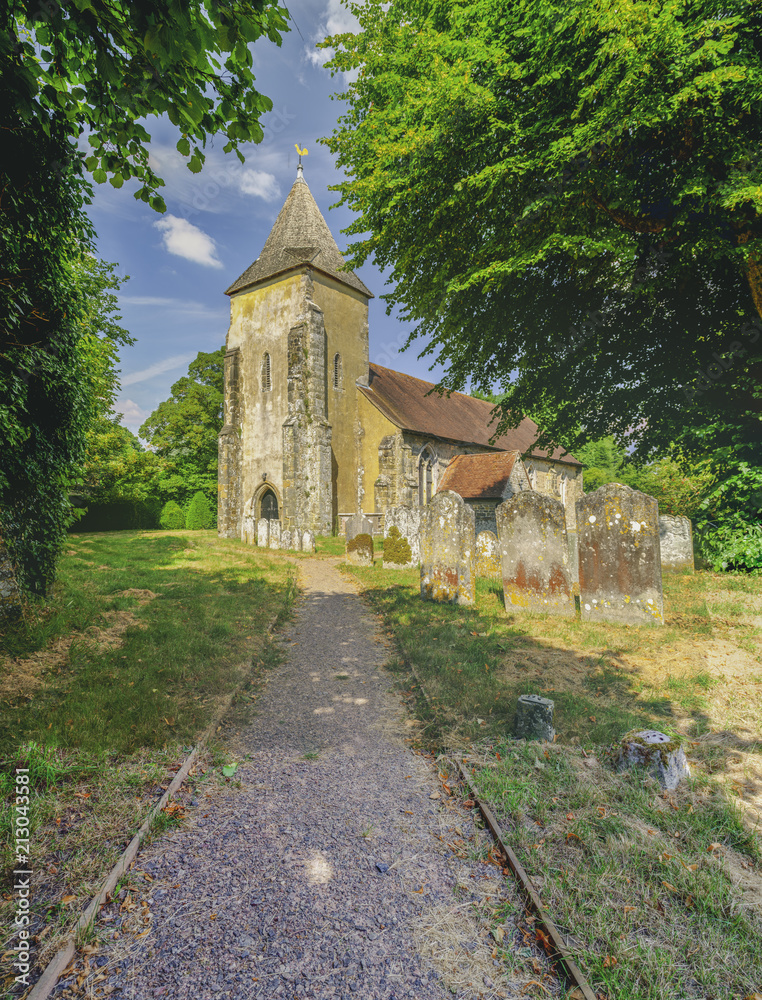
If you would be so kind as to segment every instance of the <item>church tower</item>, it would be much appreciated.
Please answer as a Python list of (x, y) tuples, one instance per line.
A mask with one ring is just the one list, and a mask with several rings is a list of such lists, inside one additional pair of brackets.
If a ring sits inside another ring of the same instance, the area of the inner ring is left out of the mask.
[(362, 503), (362, 430), (359, 417), (356, 385), (368, 385), (368, 303), (371, 293), (353, 272), (342, 270), (344, 260), (305, 181), (300, 162), (296, 180), (257, 259), (227, 290), (232, 308), (225, 355), (224, 425), (219, 438), (219, 483), (218, 528), (221, 537), (243, 538), (246, 527), (262, 517), (279, 519), (284, 529), (312, 530), (315, 534), (330, 534), (340, 512), (355, 512)]

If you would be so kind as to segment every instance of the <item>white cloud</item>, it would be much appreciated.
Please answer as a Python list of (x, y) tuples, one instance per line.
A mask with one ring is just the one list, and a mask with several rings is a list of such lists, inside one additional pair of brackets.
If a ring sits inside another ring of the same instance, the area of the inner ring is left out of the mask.
[[(360, 25), (355, 15), (342, 4), (340, 0), (328, 0), (323, 14), (323, 18), (313, 39), (314, 44), (328, 36), (350, 32), (355, 33), (360, 30)], [(322, 67), (334, 54), (333, 48), (318, 49), (313, 46), (305, 48), (305, 54), (308, 60), (315, 66)], [(343, 74), (345, 83), (350, 83), (357, 79), (357, 70)]]
[(119, 399), (115, 405), (116, 412), (122, 414), (121, 424), (136, 433), (149, 414), (131, 399)]
[(172, 356), (161, 361), (157, 362), (145, 369), (125, 375), (120, 378), (120, 384), (124, 387), (142, 382), (171, 370), (186, 366), (197, 357), (195, 353)]
[(261, 198), (267, 202), (275, 202), (280, 200), (281, 191), (274, 174), (251, 169), (244, 169), (238, 176), (238, 186), (241, 193)]
[(170, 214), (155, 222), (154, 226), (162, 233), (162, 240), (165, 248), (171, 253), (204, 266), (221, 269), (223, 265), (216, 255), (216, 245), (214, 240), (207, 234), (185, 219)]
[(179, 298), (156, 296), (141, 296), (119, 295), (119, 301), (121, 308), (138, 307), (151, 307), (155, 309), (171, 309), (176, 316), (187, 316), (206, 321), (224, 322), (229, 311), (227, 305), (221, 305), (215, 308), (193, 300), (184, 300)]

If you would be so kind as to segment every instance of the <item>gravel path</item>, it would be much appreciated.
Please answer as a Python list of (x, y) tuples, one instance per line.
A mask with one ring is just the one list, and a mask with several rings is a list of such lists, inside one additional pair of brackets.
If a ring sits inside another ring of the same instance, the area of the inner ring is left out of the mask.
[[(97, 934), (105, 944), (88, 956), (87, 975), (60, 982), (55, 995), (194, 998), (290, 998), (324, 1000), (442, 1000), (453, 997), (518, 998), (531, 975), (512, 980), (488, 933), (494, 912), (522, 914), (516, 892), (495, 867), (473, 859), (484, 842), (470, 815), (443, 792), (435, 763), (410, 749), (411, 722), (382, 667), (387, 653), (375, 619), (358, 598), (354, 584), (329, 563), (315, 559), (299, 563), (304, 596), (282, 638), (287, 660), (270, 674), (251, 723), (224, 738), (228, 755), (242, 761), (233, 783), (209, 789), (188, 815), (187, 822), (140, 852), (133, 873), (146, 888), (122, 896), (103, 911)], [(525, 943), (508, 915), (504, 945)]]

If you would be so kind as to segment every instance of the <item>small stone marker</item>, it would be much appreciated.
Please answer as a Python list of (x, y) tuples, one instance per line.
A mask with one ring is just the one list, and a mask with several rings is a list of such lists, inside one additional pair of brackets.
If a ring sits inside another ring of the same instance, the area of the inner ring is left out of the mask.
[(497, 536), (491, 531), (480, 531), (476, 538), (476, 575), (483, 578), (499, 580), (502, 578), (501, 571), (501, 564)]
[(373, 566), (373, 541), (372, 536), (368, 533), (362, 533), (355, 536), (346, 543), (346, 561), (352, 565), (361, 566)]
[(689, 518), (681, 516), (661, 515), (659, 519), (660, 551), (662, 569), (681, 571), (694, 572), (694, 561), (692, 524)]
[(518, 699), (514, 731), (515, 739), (540, 740), (553, 741), (555, 734), (553, 723), (554, 701), (537, 695), (521, 695)]
[(269, 539), (269, 520), (262, 518), (257, 521), (257, 545), (264, 548), (268, 547)]
[(684, 777), (690, 777), (690, 771), (685, 754), (678, 740), (670, 740), (669, 735), (653, 730), (633, 731), (626, 734), (621, 741), (620, 751), (616, 766), (620, 772), (635, 767), (644, 767), (655, 777), (663, 788), (672, 792)]
[(358, 512), (346, 521), (345, 530), (347, 543), (358, 535), (363, 534), (373, 535), (373, 528), (372, 523), (362, 512)]
[(610, 483), (576, 501), (576, 511), (579, 553), (581, 620), (608, 620), (631, 625), (664, 625), (661, 566), (657, 500), (622, 484)]
[(574, 617), (576, 613), (569, 567), (569, 551), (565, 523), (565, 507), (557, 500), (532, 490), (519, 493), (497, 507), (496, 514), (501, 557), (505, 608), (508, 612), (519, 611), (542, 612), (557, 615)]
[(406, 505), (399, 505), (386, 510), (384, 517), (384, 526), (385, 536), (388, 536), (392, 527), (396, 526), (402, 538), (406, 539), (411, 549), (411, 563), (416, 564), (420, 563), (420, 536), (421, 518), (425, 511), (424, 507), (414, 507)]
[(284, 550), (290, 550), (292, 543), (292, 535), (290, 529), (286, 529), (281, 531), (281, 548)]
[(268, 548), (277, 550), (281, 548), (281, 522), (278, 520), (270, 520), (269, 525)]
[(436, 494), (425, 508), (422, 516), (420, 542), (421, 560), (421, 597), (438, 602), (471, 606), (475, 601), (475, 513), (459, 495), (451, 491), (445, 490)]
[(302, 552), (315, 553), (315, 541), (314, 534), (310, 531), (304, 531), (302, 534)]

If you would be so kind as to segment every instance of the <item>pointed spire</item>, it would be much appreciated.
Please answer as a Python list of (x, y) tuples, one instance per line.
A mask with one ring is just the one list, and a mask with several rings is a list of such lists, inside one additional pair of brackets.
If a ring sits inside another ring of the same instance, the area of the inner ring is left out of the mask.
[(306, 264), (369, 297), (373, 295), (353, 272), (341, 270), (344, 260), (303, 176), (301, 157), (307, 153), (296, 145), (300, 155), (296, 179), (258, 258), (227, 290), (228, 295)]

